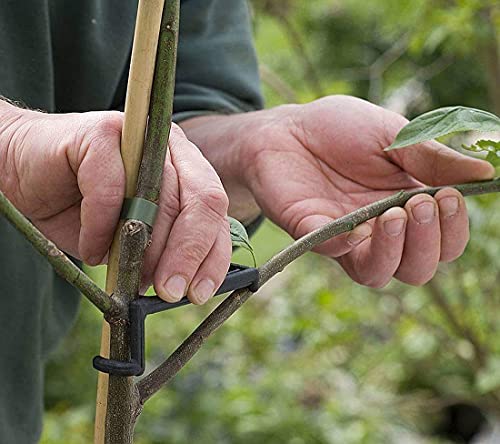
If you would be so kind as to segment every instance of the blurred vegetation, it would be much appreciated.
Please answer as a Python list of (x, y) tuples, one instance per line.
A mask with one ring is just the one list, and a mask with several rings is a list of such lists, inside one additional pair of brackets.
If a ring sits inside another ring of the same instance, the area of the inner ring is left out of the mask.
[[(465, 255), (456, 263), (443, 265), (433, 282), (419, 289), (394, 282), (383, 290), (369, 290), (352, 283), (333, 262), (310, 254), (279, 275), (225, 325), (169, 387), (149, 401), (137, 427), (136, 441), (140, 444), (203, 442), (208, 443), (335, 443), (356, 444), (401, 443), (443, 443), (452, 438), (446, 424), (452, 408), (478, 408), (490, 422), (500, 415), (500, 295), (498, 291), (500, 242), (496, 220), (500, 210), (498, 198), (486, 197), (467, 200), (471, 215), (472, 240)], [(411, 116), (438, 106), (462, 104), (499, 112), (499, 39), (500, 13), (497, 0), (337, 0), (256, 0), (252, 2), (256, 40), (268, 107), (291, 101), (305, 102), (325, 94), (354, 94)], [(98, 353), (101, 321), (94, 309), (84, 302), (76, 327), (49, 364), (46, 373), (46, 412), (43, 444), (91, 443), (96, 380), (90, 358)], [(208, 307), (189, 307), (151, 317), (147, 326), (149, 367), (159, 363), (202, 319), (217, 302), (213, 300)], [(267, 222), (252, 239), (260, 263), (289, 242), (288, 236)], [(250, 263), (244, 252), (237, 252), (237, 260)], [(102, 281), (102, 268), (91, 272)]]

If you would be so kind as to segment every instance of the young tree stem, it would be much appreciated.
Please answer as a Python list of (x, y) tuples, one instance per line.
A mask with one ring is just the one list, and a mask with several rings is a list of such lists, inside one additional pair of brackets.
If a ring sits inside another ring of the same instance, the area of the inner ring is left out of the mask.
[[(165, 0), (138, 0), (137, 14), (125, 102), (125, 109), (123, 126), (121, 138), (121, 155), (125, 171), (125, 197), (130, 198), (135, 196), (137, 186), (138, 172), (141, 161), (147, 124), (156, 55), (161, 18)], [(108, 409), (108, 399), (115, 399), (108, 391), (109, 385), (108, 375), (104, 373), (99, 373), (96, 402), (94, 444), (109, 444), (111, 438), (109, 429), (106, 425)], [(110, 294), (114, 294), (116, 289), (119, 271), (119, 255), (122, 250), (120, 235), (123, 222), (119, 221), (109, 255), (106, 279), (106, 291)], [(111, 339), (110, 325), (103, 321), (100, 355), (106, 357), (112, 357), (121, 353), (116, 345), (116, 341)], [(110, 344), (114, 344), (114, 349), (110, 349)]]
[[(149, 119), (139, 171), (135, 196), (157, 203), (160, 195), (165, 160), (168, 148), (168, 142), (172, 118), (180, 6), (180, 0), (166, 0), (161, 17), (153, 80), (149, 105)], [(142, 406), (139, 402), (133, 377), (110, 376), (107, 403), (105, 444), (132, 444), (134, 427)], [(116, 290), (116, 298), (127, 304), (138, 297), (145, 250), (150, 243), (152, 229), (142, 222), (130, 220), (125, 223), (120, 242), (120, 262)], [(125, 318), (111, 324), (110, 345), (110, 358), (120, 360), (128, 360), (130, 356), (128, 333), (128, 324)]]

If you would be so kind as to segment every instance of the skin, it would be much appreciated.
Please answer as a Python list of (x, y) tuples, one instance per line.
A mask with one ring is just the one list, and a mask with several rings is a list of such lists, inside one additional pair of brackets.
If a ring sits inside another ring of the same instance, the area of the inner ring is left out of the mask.
[[(401, 189), (487, 179), (493, 176), (494, 169), (485, 162), (463, 156), (435, 142), (393, 152), (384, 152), (406, 120), (401, 116), (353, 97), (332, 96), (304, 105), (290, 105), (269, 110), (230, 116), (209, 116), (192, 119), (181, 124), (191, 143), (179, 128), (174, 127), (170, 138), (170, 155), (166, 162), (158, 219), (153, 231), (153, 242), (147, 252), (144, 270), (144, 287), (152, 281), (159, 296), (172, 303), (186, 294), (194, 303), (204, 303), (221, 283), (229, 265), (231, 249), (226, 213), (248, 222), (261, 212), (295, 237), (299, 237), (331, 220)], [(18, 109), (0, 101), (0, 189), (50, 238), (62, 249), (92, 265), (105, 261), (123, 197), (124, 175), (119, 150), (122, 114), (114, 112), (50, 115)], [(435, 196), (415, 196), (402, 208), (393, 208), (378, 218), (358, 227), (352, 232), (324, 243), (317, 252), (336, 259), (356, 282), (375, 287), (385, 286), (393, 277), (418, 286), (432, 278), (440, 261), (452, 261), (464, 251), (468, 238), (468, 222), (465, 203), (461, 195), (452, 189), (445, 189)]]
[[(488, 163), (462, 155), (437, 142), (431, 142), (396, 151), (384, 151), (407, 121), (404, 117), (362, 100), (347, 96), (330, 96), (306, 105), (291, 105), (244, 115), (225, 117), (205, 117), (185, 124), (186, 133), (204, 152), (221, 176), (232, 202), (240, 202), (246, 197), (247, 206), (235, 205), (229, 209), (243, 220), (252, 219), (260, 207), (266, 216), (293, 236), (297, 238), (355, 209), (401, 190), (429, 185), (444, 185), (493, 178), (494, 168)], [(392, 208), (381, 216), (358, 227), (354, 231), (324, 243), (316, 252), (336, 259), (353, 280), (366, 286), (383, 287), (394, 277), (409, 284), (422, 285), (432, 278), (440, 261), (446, 262), (456, 259), (464, 250), (469, 237), (467, 212), (464, 198), (454, 189), (443, 189), (434, 197), (417, 195), (402, 208)], [(221, 145), (227, 148), (221, 153)]]
[[(105, 261), (120, 214), (125, 184), (124, 170), (120, 155), (120, 143), (123, 115), (117, 112), (98, 112), (53, 115), (19, 109), (0, 101), (0, 188), (15, 205), (49, 238), (65, 251), (91, 265), (96, 265)], [(194, 303), (204, 303), (222, 283), (230, 263), (231, 245), (227, 217), (228, 199), (218, 176), (198, 148), (188, 141), (179, 127), (173, 126), (170, 140), (170, 154), (165, 164), (165, 171), (157, 221), (153, 229), (152, 243), (146, 254), (146, 264), (143, 282), (145, 288), (153, 281), (158, 294), (170, 302), (177, 301), (187, 293)]]

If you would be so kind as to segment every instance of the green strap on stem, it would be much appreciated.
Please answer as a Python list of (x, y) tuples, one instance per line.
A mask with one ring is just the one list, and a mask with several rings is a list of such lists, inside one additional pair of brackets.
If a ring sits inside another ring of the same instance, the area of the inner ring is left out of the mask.
[(157, 215), (158, 209), (158, 205), (146, 199), (135, 197), (133, 198), (126, 198), (124, 201), (121, 214), (121, 219), (126, 220), (132, 219), (141, 221), (145, 223), (151, 227), (153, 227)]

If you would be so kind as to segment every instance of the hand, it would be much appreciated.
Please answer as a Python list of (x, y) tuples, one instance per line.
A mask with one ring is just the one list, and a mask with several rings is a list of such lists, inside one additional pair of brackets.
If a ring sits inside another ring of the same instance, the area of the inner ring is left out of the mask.
[[(382, 150), (393, 141), (398, 131), (408, 122), (402, 116), (356, 98), (334, 95), (303, 106), (286, 106), (254, 114), (254, 125), (251, 139), (241, 151), (245, 181), (257, 203), (268, 217), (296, 238), (304, 235), (335, 219), (371, 202), (381, 199), (402, 189), (420, 187), (424, 185), (444, 185), (491, 178), (495, 171), (488, 163), (462, 155), (436, 142), (426, 143), (405, 149), (387, 152)], [(414, 196), (403, 208), (392, 208), (381, 216), (357, 227), (354, 231), (337, 237), (321, 245), (316, 251), (338, 260), (341, 265), (356, 282), (374, 287), (381, 287), (387, 284), (393, 276), (406, 283), (420, 285), (430, 280), (436, 272), (439, 261), (451, 261), (462, 253), (468, 240), (468, 220), (464, 198), (455, 189), (443, 189), (433, 198), (427, 195)]]
[[(2, 112), (8, 105), (9, 125), (0, 130), (0, 188), (23, 213), (49, 238), (66, 252), (92, 265), (105, 261), (120, 214), (124, 193), (125, 177), (120, 152), (120, 143), (123, 114), (116, 112), (99, 112), (53, 115), (18, 109), (2, 102)], [(158, 218), (153, 230), (152, 243), (146, 253), (144, 272), (144, 285), (154, 282), (158, 295), (171, 303), (187, 294), (193, 303), (204, 303), (222, 283), (230, 262), (231, 246), (228, 224), (226, 220), (228, 200), (218, 176), (196, 147), (186, 139), (181, 129), (174, 125), (170, 136), (170, 154), (166, 162)]]

